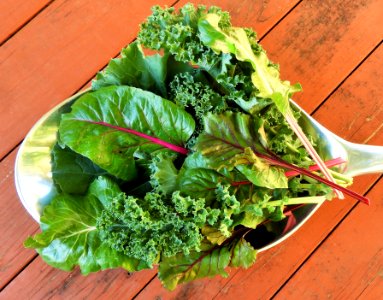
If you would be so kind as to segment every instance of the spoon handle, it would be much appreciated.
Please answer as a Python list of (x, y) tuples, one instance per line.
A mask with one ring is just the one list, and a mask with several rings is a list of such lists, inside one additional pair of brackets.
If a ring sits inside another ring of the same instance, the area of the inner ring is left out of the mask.
[(375, 173), (379, 173), (383, 172), (383, 146), (376, 146), (360, 144), (356, 144), (348, 142), (344, 145), (347, 151), (349, 158), (348, 165), (345, 171), (346, 175), (355, 176), (364, 174)]

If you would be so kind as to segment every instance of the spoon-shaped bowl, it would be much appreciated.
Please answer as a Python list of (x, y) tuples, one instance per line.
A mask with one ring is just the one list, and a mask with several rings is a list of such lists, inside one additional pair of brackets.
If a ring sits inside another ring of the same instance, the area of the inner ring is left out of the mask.
[[(51, 151), (57, 140), (57, 131), (61, 115), (69, 110), (72, 102), (89, 90), (84, 90), (67, 99), (45, 114), (33, 127), (27, 135), (19, 149), (15, 165), (15, 183), (17, 191), (23, 205), (34, 219), (39, 222), (42, 210), (57, 192), (52, 180), (51, 167)], [(383, 172), (383, 147), (360, 145), (347, 142), (331, 132), (317, 122), (305, 112), (295, 103), (291, 101), (293, 109), (301, 111), (300, 126), (318, 141), (318, 151), (323, 160), (340, 157), (347, 161), (342, 167), (340, 171), (352, 176), (366, 173)], [(296, 209), (293, 213), (296, 220), (296, 225), (286, 232), (259, 246), (257, 251), (264, 251), (278, 244), (290, 236), (302, 226), (315, 212), (321, 204), (310, 204)]]

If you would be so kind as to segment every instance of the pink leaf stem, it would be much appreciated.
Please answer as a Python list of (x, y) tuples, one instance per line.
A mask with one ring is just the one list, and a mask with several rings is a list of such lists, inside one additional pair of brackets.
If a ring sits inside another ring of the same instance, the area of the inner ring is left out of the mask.
[(170, 143), (162, 140), (158, 138), (151, 136), (148, 135), (135, 130), (118, 126), (114, 125), (101, 121), (100, 121), (83, 120), (83, 121), (103, 126), (121, 131), (135, 135), (150, 141), (155, 144), (157, 144), (164, 147), (176, 152), (186, 155), (188, 154), (188, 149)]

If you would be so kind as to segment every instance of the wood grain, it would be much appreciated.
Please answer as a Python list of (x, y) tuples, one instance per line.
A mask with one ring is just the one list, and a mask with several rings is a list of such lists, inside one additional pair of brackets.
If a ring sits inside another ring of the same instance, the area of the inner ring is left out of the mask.
[(87, 276), (82, 276), (78, 269), (72, 272), (66, 272), (50, 267), (38, 257), (27, 267), (27, 272), (23, 272), (2, 291), (0, 298), (9, 300), (12, 299), (66, 299), (132, 299), (142, 288), (144, 283), (150, 280), (156, 273), (152, 270), (145, 270), (137, 273), (131, 274), (123, 270), (112, 270), (91, 274)]
[(305, 299), (356, 299), (373, 282), (377, 285), (383, 285), (383, 250), (382, 227), (383, 201), (383, 180), (380, 180), (368, 196), (375, 200), (370, 207), (358, 204), (348, 217), (314, 254), (310, 258), (299, 271), (296, 275), (294, 275), (277, 295), (276, 299), (293, 299), (297, 297)]
[(367, 0), (357, 1), (351, 0), (339, 1), (327, 0), (323, 1), (302, 1), (296, 9), (290, 14), (261, 42), (271, 58), (281, 66), (281, 78), (294, 82), (301, 82), (304, 92), (295, 94), (294, 99), (307, 111), (313, 111), (333, 90), (383, 39), (382, 23), (383, 17), (383, 6), (381, 0)]
[(27, 250), (22, 245), (27, 236), (37, 231), (38, 226), (25, 210), (18, 199), (14, 185), (14, 172), (13, 172), (16, 149), (12, 154), (2, 161), (0, 165), (0, 233), (1, 238), (0, 249), (0, 290), (19, 272), (21, 268), (36, 255), (35, 251)]
[(1, 22), (0, 27), (0, 44), (4, 42), (7, 38), (13, 34), (21, 27), (32, 18), (37, 13), (52, 1), (50, 0), (30, 0), (26, 1), (22, 0), (4, 0), (0, 2), (0, 18)]
[[(337, 224), (350, 210), (355, 203), (353, 199), (347, 198), (343, 201), (335, 200), (322, 206), (318, 212), (294, 235), (277, 247), (259, 255), (258, 260), (253, 267), (247, 270), (232, 270), (229, 279), (222, 279), (218, 277), (188, 284), (178, 287), (174, 293), (169, 293), (162, 288), (158, 279), (153, 280), (139, 295), (138, 299), (148, 299), (158, 297), (162, 297), (174, 299), (188, 295), (205, 295), (209, 298), (230, 299), (234, 297), (244, 298), (248, 295), (257, 299), (265, 299), (270, 298)], [(379, 47), (365, 62), (326, 102), (314, 116), (321, 123), (343, 137), (361, 143), (374, 131), (383, 118), (379, 113), (372, 119), (371, 114), (383, 105), (383, 88), (379, 83), (383, 75), (383, 70), (380, 66), (383, 56), (383, 47)], [(376, 179), (378, 175), (371, 175), (356, 178), (352, 189), (361, 193), (366, 192)], [(376, 132), (374, 136), (370, 139), (370, 143), (383, 145), (383, 129)], [(344, 127), (349, 127), (351, 120), (355, 124), (363, 123), (365, 127), (362, 132), (358, 127), (352, 127), (346, 132)], [(340, 113), (334, 113), (347, 102), (347, 108)], [(373, 89), (376, 96), (373, 100), (368, 97)], [(350, 97), (351, 92), (354, 96)]]

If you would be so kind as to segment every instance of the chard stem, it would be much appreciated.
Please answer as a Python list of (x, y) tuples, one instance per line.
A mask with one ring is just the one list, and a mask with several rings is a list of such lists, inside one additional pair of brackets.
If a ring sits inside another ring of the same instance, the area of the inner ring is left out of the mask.
[(290, 198), (287, 200), (278, 200), (270, 201), (264, 204), (264, 206), (274, 206), (289, 205), (308, 204), (320, 204), (327, 200), (325, 196), (310, 196), (308, 197), (300, 197)]
[[(309, 141), (299, 125), (296, 120), (291, 110), (287, 110), (289, 111), (286, 114), (286, 120), (289, 124), (298, 137), (301, 142), (320, 169), (327, 180), (334, 183), (334, 180), (331, 174), (328, 170), (322, 159), (320, 157)], [(344, 199), (344, 196), (342, 192), (336, 189), (334, 189), (335, 192), (339, 199)]]

